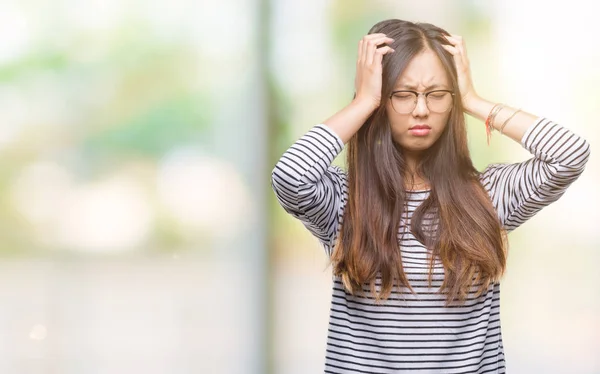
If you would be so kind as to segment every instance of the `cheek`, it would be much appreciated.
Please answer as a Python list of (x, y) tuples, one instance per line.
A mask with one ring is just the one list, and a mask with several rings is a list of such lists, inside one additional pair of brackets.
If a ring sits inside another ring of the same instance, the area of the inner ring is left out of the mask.
[(450, 112), (442, 114), (437, 114), (433, 116), (430, 116), (430, 120), (433, 127), (434, 126), (437, 130), (437, 132), (441, 134), (444, 130), (448, 123), (450, 116)]
[(440, 132), (441, 133), (445, 128), (448, 124), (449, 119), (450, 115), (451, 114), (444, 114), (440, 120), (439, 124)]
[(410, 124), (410, 115), (401, 115), (392, 111), (388, 109), (386, 112), (388, 123), (391, 127), (393, 132), (398, 132), (408, 128)]

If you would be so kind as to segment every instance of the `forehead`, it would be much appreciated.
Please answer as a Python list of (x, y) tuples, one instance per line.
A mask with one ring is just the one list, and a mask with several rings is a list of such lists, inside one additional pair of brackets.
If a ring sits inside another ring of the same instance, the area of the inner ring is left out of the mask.
[(449, 87), (449, 80), (446, 72), (439, 58), (431, 50), (427, 50), (420, 53), (413, 58), (399, 77), (396, 83), (396, 88), (413, 88), (422, 89), (439, 86)]

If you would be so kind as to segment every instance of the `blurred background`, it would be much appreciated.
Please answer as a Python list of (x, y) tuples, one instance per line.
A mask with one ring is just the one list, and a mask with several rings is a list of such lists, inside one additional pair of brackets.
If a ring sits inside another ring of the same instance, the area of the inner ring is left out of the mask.
[[(0, 373), (104, 374), (123, 373), (315, 373), (323, 371), (332, 272), (319, 242), (278, 206), (270, 187), (270, 173), (279, 156), (303, 133), (346, 105), (352, 97), (357, 42), (379, 19), (396, 18), (434, 23), (466, 39), (476, 90), (483, 96), (553, 119), (588, 139), (594, 149), (586, 171), (562, 198), (512, 233), (508, 270), (502, 285), (502, 319), (505, 351), (509, 373), (600, 373), (600, 248), (598, 188), (600, 169), (596, 156), (599, 137), (600, 36), (594, 2), (582, 0), (543, 2), (517, 0), (473, 1), (228, 0), (224, 1), (162, 0), (1, 0), (0, 13)], [(531, 157), (519, 144), (496, 134), (488, 148), (482, 123), (468, 117), (470, 147), (475, 164), (481, 170), (490, 162), (517, 162)], [(344, 165), (343, 153), (334, 163)]]

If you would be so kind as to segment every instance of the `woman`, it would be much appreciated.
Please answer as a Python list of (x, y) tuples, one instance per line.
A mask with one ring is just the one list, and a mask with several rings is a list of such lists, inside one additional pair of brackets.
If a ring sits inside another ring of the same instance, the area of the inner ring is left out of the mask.
[[(430, 24), (391, 20), (377, 23), (359, 43), (354, 99), (349, 105), (305, 134), (283, 154), (272, 172), (272, 186), (282, 207), (299, 220), (321, 241), (332, 262), (334, 279), (327, 344), (325, 373), (394, 373), (415, 370), (430, 373), (504, 373), (505, 367), (499, 317), (500, 279), (506, 265), (507, 246), (506, 235), (553, 201), (557, 200), (583, 171), (591, 150), (587, 142), (567, 129), (551, 121), (505, 105), (484, 100), (474, 91), (465, 45), (461, 38)], [(499, 130), (533, 154), (532, 159), (516, 164), (492, 164), (479, 173), (472, 164), (467, 143), (464, 112), (484, 121), (488, 131)], [(347, 143), (347, 172), (330, 164)]]

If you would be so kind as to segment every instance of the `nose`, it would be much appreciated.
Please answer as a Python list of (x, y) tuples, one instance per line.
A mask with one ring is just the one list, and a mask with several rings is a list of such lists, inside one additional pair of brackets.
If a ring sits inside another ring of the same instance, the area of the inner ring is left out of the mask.
[(425, 95), (420, 93), (419, 93), (417, 97), (417, 102), (414, 110), (413, 111), (413, 115), (417, 117), (423, 117), (428, 115), (429, 114), (429, 110), (427, 106), (426, 99)]

